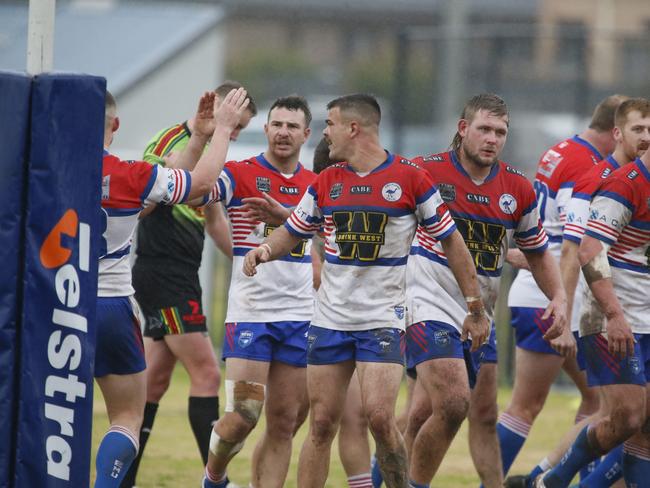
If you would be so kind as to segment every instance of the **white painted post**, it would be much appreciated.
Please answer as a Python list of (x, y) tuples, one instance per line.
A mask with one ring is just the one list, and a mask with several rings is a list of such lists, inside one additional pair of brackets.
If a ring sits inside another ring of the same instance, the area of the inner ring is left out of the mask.
[(27, 73), (33, 75), (52, 70), (53, 66), (54, 26), (56, 0), (30, 0), (29, 5), (28, 37), (27, 54)]

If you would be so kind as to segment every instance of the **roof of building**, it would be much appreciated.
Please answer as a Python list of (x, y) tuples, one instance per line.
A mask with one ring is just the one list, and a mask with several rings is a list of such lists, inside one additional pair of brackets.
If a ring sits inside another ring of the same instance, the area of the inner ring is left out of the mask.
[[(183, 49), (215, 27), (224, 17), (223, 9), (217, 5), (195, 4), (158, 4), (159, 8), (153, 8), (151, 3), (145, 4), (96, 0), (89, 1), (59, 2), (56, 8), (54, 50), (54, 71), (89, 73), (106, 77), (109, 82), (109, 88), (117, 95), (125, 91), (166, 62), (177, 52)], [(28, 5), (24, 3), (0, 4), (0, 70), (24, 71), (26, 67), (28, 16)]]

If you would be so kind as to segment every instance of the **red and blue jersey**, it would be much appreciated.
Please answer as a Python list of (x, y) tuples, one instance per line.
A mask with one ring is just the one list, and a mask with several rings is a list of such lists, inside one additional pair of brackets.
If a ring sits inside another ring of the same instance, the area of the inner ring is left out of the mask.
[(132, 239), (140, 211), (147, 205), (160, 203), (172, 205), (187, 200), (191, 186), (191, 177), (189, 171), (154, 166), (142, 161), (124, 161), (105, 151), (103, 160), (102, 181), (102, 195), (101, 199), (102, 215), (105, 220), (102, 245), (100, 252), (98, 296), (128, 296), (134, 293), (131, 283), (131, 270), (129, 260)]
[(621, 167), (611, 154), (595, 166), (592, 167), (576, 181), (572, 193), (571, 198), (566, 208), (566, 220), (563, 233), (563, 238), (579, 244), (584, 234), (589, 216), (589, 205), (595, 193), (602, 183), (607, 178), (617, 169)]
[[(461, 165), (454, 151), (417, 158), (413, 160), (430, 174), (449, 210), (474, 260), (486, 309), (491, 317), (498, 290), (498, 284), (509, 243), (513, 241), (522, 251), (541, 252), (547, 249), (547, 238), (539, 218), (535, 193), (531, 184), (519, 171), (500, 161), (494, 164), (488, 176), (481, 182), (474, 181)], [(428, 320), (437, 320), (453, 325), (460, 330), (466, 311), (465, 300), (450, 268), (441, 243), (419, 227), (411, 251), (411, 258), (407, 270), (407, 292), (409, 296), (412, 323)]]
[(253, 322), (310, 321), (313, 314), (313, 281), (310, 250), (311, 240), (304, 239), (287, 255), (258, 268), (258, 273), (253, 277), (247, 277), (242, 273), (243, 258), (248, 251), (257, 247), (277, 227), (245, 217), (242, 199), (249, 197), (261, 197), (265, 192), (286, 207), (295, 207), (316, 175), (299, 164), (293, 174), (282, 174), (261, 155), (239, 162), (231, 161), (226, 164), (212, 192), (208, 197), (208, 202), (222, 201), (226, 207), (232, 228), (233, 250), (233, 265), (226, 322)]
[(325, 260), (313, 324), (324, 328), (351, 331), (388, 327), (404, 329), (406, 320), (405, 273), (411, 244), (418, 223), (433, 239), (443, 239), (457, 229), (429, 174), (411, 161), (397, 155), (388, 154), (387, 160), (369, 173), (359, 174), (347, 163), (338, 163), (324, 170), (310, 187), (284, 226), (293, 234), (303, 238), (311, 237), (322, 228), (325, 244)]
[(627, 319), (634, 333), (650, 333), (650, 173), (644, 164), (638, 160), (613, 172), (611, 176), (605, 180), (594, 196), (590, 208), (589, 219), (585, 234), (606, 243), (609, 247), (608, 256), (612, 271), (613, 284)]
[[(594, 146), (584, 139), (576, 135), (557, 144), (546, 151), (542, 156), (539, 161), (533, 185), (537, 196), (540, 219), (549, 239), (549, 249), (557, 260), (559, 259), (567, 208), (576, 181), (600, 161), (604, 158)], [(509, 306), (516, 307), (545, 308), (550, 301), (539, 288), (530, 271), (526, 270), (520, 270), (510, 290), (508, 301)], [(580, 306), (577, 300), (573, 310), (578, 310)], [(577, 322), (574, 321), (573, 328), (577, 329)], [(577, 297), (582, 294), (577, 292)]]

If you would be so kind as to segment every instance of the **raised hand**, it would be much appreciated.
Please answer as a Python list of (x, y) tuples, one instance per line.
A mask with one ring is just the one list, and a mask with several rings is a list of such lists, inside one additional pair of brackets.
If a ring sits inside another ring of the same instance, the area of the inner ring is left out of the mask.
[(193, 131), (198, 135), (205, 137), (211, 137), (215, 129), (214, 107), (216, 96), (214, 92), (205, 92), (200, 99), (194, 119), (194, 124)]
[(263, 222), (272, 225), (282, 225), (291, 214), (290, 210), (284, 207), (275, 199), (266, 193), (262, 193), (262, 197), (250, 197), (242, 199), (244, 213), (243, 217), (251, 220)]
[(228, 128), (231, 132), (238, 125), (242, 115), (248, 106), (250, 100), (248, 99), (246, 90), (242, 87), (231, 90), (220, 103), (214, 103), (213, 114), (216, 125)]

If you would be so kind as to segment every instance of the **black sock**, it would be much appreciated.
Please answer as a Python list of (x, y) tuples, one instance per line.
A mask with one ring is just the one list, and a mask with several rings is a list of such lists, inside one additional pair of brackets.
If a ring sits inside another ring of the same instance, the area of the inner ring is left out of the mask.
[(209, 451), (209, 443), (213, 425), (219, 418), (219, 396), (207, 397), (200, 397), (190, 396), (188, 404), (188, 413), (190, 422), (204, 465), (206, 465)]
[(147, 402), (145, 405), (143, 423), (140, 430), (139, 437), (139, 450), (136, 457), (130, 467), (127, 473), (120, 484), (120, 488), (132, 488), (135, 484), (137, 473), (142, 456), (152, 428), (159, 404)]

